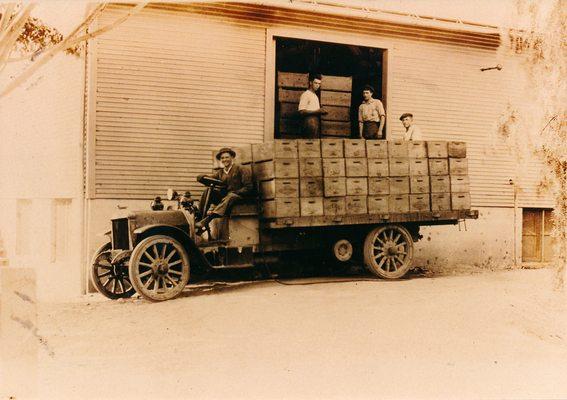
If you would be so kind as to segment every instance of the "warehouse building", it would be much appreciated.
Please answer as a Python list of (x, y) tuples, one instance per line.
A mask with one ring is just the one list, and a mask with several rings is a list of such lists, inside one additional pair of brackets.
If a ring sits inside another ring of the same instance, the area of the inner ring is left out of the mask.
[[(14, 230), (16, 235), (3, 235), (4, 251), (11, 266), (37, 266), (42, 294), (74, 295), (87, 290), (88, 259), (105, 238), (99, 234), (109, 229), (109, 218), (131, 210), (149, 208), (150, 200), (170, 188), (198, 193), (202, 190), (194, 177), (211, 170), (211, 150), (223, 146), (260, 143), (290, 134), (278, 80), (278, 72), (303, 73), (316, 69), (325, 76), (350, 76), (353, 80), (347, 109), (337, 121), (327, 121), (327, 135), (347, 137), (357, 131), (355, 114), (361, 99), (361, 87), (370, 83), (386, 107), (386, 139), (401, 139), (404, 129), (397, 117), (411, 111), (426, 140), (454, 140), (467, 142), (472, 207), (480, 211), (480, 219), (456, 226), (423, 228), (424, 239), (417, 244), (417, 265), (456, 268), (465, 265), (487, 268), (550, 260), (549, 212), (553, 205), (550, 195), (539, 190), (541, 165), (534, 160), (524, 160), (520, 175), (514, 151), (497, 132), (498, 120), (509, 103), (524, 96), (517, 72), (522, 55), (514, 55), (514, 44), (498, 27), (369, 10), (336, 3), (315, 4), (307, 1), (250, 2), (246, 3), (152, 4), (108, 33), (90, 42), (83, 60), (59, 55), (42, 73), (42, 78), (19, 89), (4, 106), (0, 116), (3, 129), (2, 169), (16, 172), (2, 177), (2, 232)], [(93, 28), (111, 23), (126, 12), (128, 5), (111, 5), (97, 20)]]

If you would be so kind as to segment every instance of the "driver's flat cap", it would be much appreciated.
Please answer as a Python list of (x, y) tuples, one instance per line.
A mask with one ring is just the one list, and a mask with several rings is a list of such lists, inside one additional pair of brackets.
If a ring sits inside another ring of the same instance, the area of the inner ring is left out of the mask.
[(217, 153), (215, 157), (216, 157), (217, 160), (220, 160), (221, 156), (223, 153), (227, 153), (230, 154), (233, 159), (236, 155), (235, 151), (230, 148), (226, 147), (225, 148), (221, 148)]

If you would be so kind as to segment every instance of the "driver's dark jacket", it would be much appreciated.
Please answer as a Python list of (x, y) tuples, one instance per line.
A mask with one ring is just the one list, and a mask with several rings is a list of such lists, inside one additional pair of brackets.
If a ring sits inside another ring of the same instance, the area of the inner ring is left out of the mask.
[(226, 174), (223, 168), (222, 168), (214, 173), (213, 177), (220, 180), (226, 184), (226, 191), (229, 193), (234, 193), (240, 196), (245, 197), (251, 195), (253, 192), (253, 186), (252, 175), (249, 167), (244, 167), (237, 164), (233, 164), (231, 169)]

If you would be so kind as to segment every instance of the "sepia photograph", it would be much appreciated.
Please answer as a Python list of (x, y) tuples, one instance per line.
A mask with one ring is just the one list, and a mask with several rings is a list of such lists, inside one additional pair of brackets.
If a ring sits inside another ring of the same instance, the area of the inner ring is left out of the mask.
[(0, 0), (0, 400), (311, 399), (567, 400), (567, 0), (166, 0), (162, 1)]

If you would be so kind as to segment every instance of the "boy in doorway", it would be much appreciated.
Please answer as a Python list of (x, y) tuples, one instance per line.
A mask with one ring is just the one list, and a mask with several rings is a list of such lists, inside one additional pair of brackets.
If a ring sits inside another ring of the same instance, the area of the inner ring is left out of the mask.
[(359, 128), (359, 134), (361, 138), (368, 139), (384, 139), (383, 130), (385, 123), (385, 111), (381, 101), (373, 98), (374, 89), (371, 85), (366, 85), (363, 90), (363, 101), (360, 105), (358, 114)]
[(404, 113), (399, 118), (406, 130), (404, 134), (404, 140), (409, 141), (415, 140), (416, 141), (422, 140), (422, 135), (421, 131), (419, 127), (413, 123), (413, 114), (409, 113)]
[(321, 86), (322, 80), (321, 74), (309, 74), (309, 89), (302, 93), (298, 107), (299, 114), (302, 118), (302, 138), (318, 138), (320, 135), (320, 115), (324, 115), (328, 113), (320, 107), (320, 103), (317, 94)]

